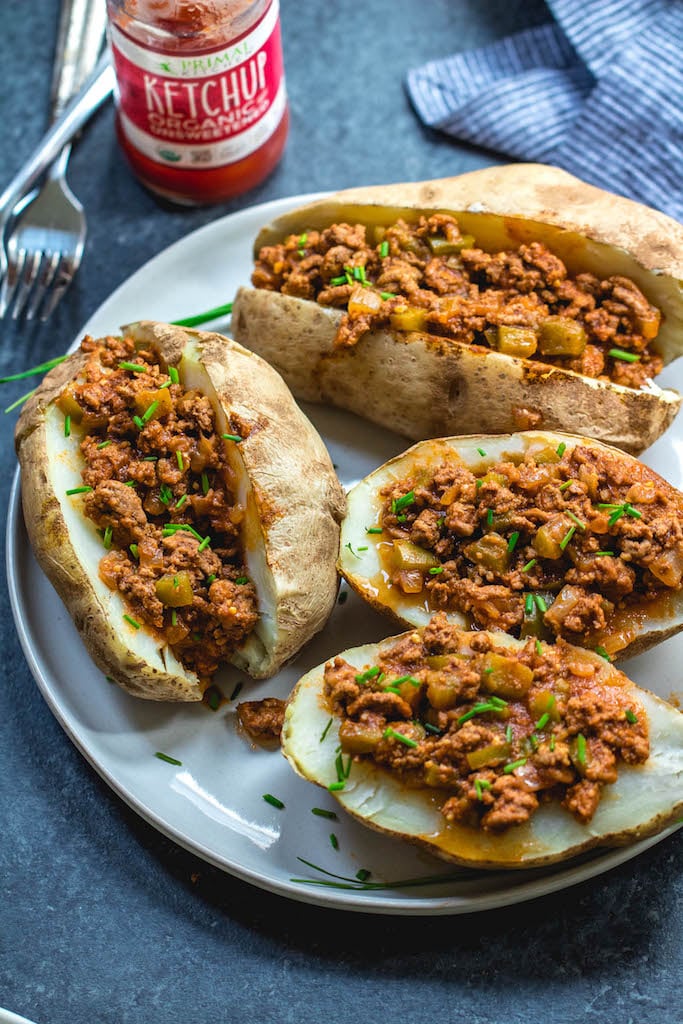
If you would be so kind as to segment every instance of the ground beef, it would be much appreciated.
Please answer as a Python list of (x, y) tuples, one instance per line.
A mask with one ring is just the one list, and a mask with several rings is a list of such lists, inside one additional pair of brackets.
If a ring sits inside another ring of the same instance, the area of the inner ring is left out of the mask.
[[(498, 327), (516, 327), (532, 331), (538, 347), (531, 357), (589, 377), (608, 379), (630, 388), (641, 388), (662, 369), (663, 361), (649, 346), (659, 332), (660, 314), (630, 279), (618, 276), (601, 279), (588, 272), (571, 277), (564, 263), (539, 241), (520, 245), (517, 249), (490, 253), (474, 246), (474, 237), (462, 234), (456, 218), (446, 214), (437, 214), (410, 224), (401, 220), (385, 229), (338, 223), (321, 232), (310, 231), (288, 237), (283, 243), (260, 249), (252, 277), (253, 285), (345, 310), (336, 338), (337, 346), (355, 346), (368, 331), (391, 324), (405, 330), (418, 329), (463, 343), (498, 347)], [(559, 355), (544, 354), (539, 332), (549, 316), (571, 321), (583, 330), (582, 351)], [(363, 297), (368, 288), (377, 296), (369, 310)]]
[(284, 701), (276, 698), (265, 698), (257, 701), (240, 702), (237, 707), (237, 714), (240, 722), (251, 738), (257, 741), (279, 740), (284, 722), (285, 709), (286, 705)]
[[(608, 682), (592, 660), (563, 641), (539, 647), (532, 641), (514, 651), (498, 645), (490, 634), (460, 631), (438, 613), (427, 626), (383, 647), (375, 665), (353, 665), (339, 656), (325, 667), (324, 696), (331, 713), (341, 718), (339, 733), (342, 753), (359, 763), (369, 759), (411, 787), (427, 787), (435, 793), (446, 821), (497, 833), (526, 823), (544, 801), (556, 799), (583, 824), (594, 816), (604, 787), (616, 782), (620, 763), (641, 764), (649, 757), (648, 721), (624, 676), (611, 670)], [(524, 682), (514, 691), (513, 677)]]
[(618, 453), (587, 445), (543, 447), (538, 443), (525, 455), (488, 464), (476, 473), (464, 466), (456, 456), (433, 467), (417, 463), (413, 475), (392, 481), (383, 488), (377, 551), (388, 585), (403, 591), (402, 600), (413, 600), (430, 608), (460, 612), (474, 628), (499, 629), (519, 636), (564, 637), (579, 645), (601, 648), (623, 617), (671, 594), (683, 585), (683, 496), (648, 468)]
[(243, 513), (231, 492), (232, 478), (223, 442), (217, 434), (212, 404), (206, 396), (171, 379), (154, 353), (137, 349), (131, 339), (107, 338), (103, 344), (87, 337), (81, 348), (90, 355), (81, 376), (63, 392), (57, 404), (71, 417), (72, 429), (82, 431), (84, 511), (100, 532), (106, 551), (99, 566), (103, 581), (123, 596), (132, 622), (152, 627), (185, 665), (207, 681), (222, 661), (243, 644), (258, 619), (256, 591), (243, 564), (240, 535)]

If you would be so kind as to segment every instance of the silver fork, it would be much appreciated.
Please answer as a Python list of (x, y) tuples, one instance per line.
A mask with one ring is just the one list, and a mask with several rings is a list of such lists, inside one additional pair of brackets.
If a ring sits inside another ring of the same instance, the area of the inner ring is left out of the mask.
[[(81, 263), (87, 228), (83, 207), (68, 186), (65, 175), (72, 145), (67, 144), (49, 169), (43, 186), (22, 198), (13, 211), (14, 224), (6, 246), (8, 265), (0, 290), (0, 317), (4, 316), (14, 301), (12, 316), (16, 320), (26, 308), (26, 320), (33, 319), (40, 310), (40, 320), (46, 321), (65, 293)], [(103, 41), (106, 23), (106, 7), (103, 0), (63, 0), (56, 49), (51, 94), (51, 122), (55, 121), (95, 66)]]

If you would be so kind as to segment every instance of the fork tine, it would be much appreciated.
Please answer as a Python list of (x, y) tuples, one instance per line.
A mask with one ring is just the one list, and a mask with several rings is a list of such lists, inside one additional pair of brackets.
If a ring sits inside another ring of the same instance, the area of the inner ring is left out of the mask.
[(25, 317), (27, 321), (33, 320), (40, 306), (42, 301), (47, 294), (53, 282), (61, 256), (60, 251), (54, 252), (46, 252), (42, 266), (40, 278), (33, 291), (30, 303), (27, 309)]
[(46, 302), (40, 317), (41, 322), (45, 322), (51, 315), (69, 287), (80, 264), (80, 257), (76, 259), (67, 256), (63, 256), (59, 265), (57, 276)]
[(38, 250), (26, 256), (27, 257), (18, 291), (15, 300), (14, 307), (12, 313), (12, 319), (17, 320), (20, 316), (28, 299), (31, 290), (37, 278), (42, 258), (42, 251)]
[(7, 272), (2, 281), (2, 285), (0, 289), (0, 319), (4, 316), (12, 302), (18, 282), (20, 279), (24, 264), (26, 255), (26, 251), (23, 249), (16, 251), (8, 245), (7, 249), (8, 267)]

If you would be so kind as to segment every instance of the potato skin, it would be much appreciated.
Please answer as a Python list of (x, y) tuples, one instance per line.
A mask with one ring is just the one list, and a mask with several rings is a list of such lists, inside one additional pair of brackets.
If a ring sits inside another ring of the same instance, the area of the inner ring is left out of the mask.
[[(671, 423), (681, 404), (678, 393), (657, 388), (638, 391), (561, 369), (426, 335), (379, 330), (367, 335), (350, 350), (335, 350), (333, 340), (341, 314), (313, 303), (272, 292), (243, 288), (238, 293), (233, 312), (233, 332), (237, 340), (275, 365), (298, 398), (334, 404), (416, 440), (452, 433), (505, 432), (528, 427), (567, 430), (596, 438), (636, 454), (648, 447)], [(663, 328), (653, 345), (667, 363), (683, 352), (683, 227), (661, 213), (586, 184), (556, 168), (537, 165), (512, 165), (485, 169), (449, 179), (348, 190), (289, 213), (263, 229), (256, 240), (255, 251), (292, 233), (342, 220), (388, 225), (397, 217), (440, 211), (452, 212), (462, 221), (464, 230), (483, 239), (484, 247), (507, 247), (536, 239), (546, 244), (573, 269), (586, 269), (605, 277), (616, 273), (632, 277), (664, 314)]]
[[(169, 325), (144, 322), (128, 327), (125, 332), (155, 349), (166, 365), (177, 365), (190, 344), (195, 347), (226, 414), (236, 410), (251, 431), (239, 448), (257, 514), (272, 608), (271, 635), (236, 653), (241, 666), (256, 676), (271, 675), (320, 628), (333, 608), (337, 590), (335, 561), (345, 500), (324, 445), (276, 372), (258, 357), (217, 334), (185, 330)], [(97, 578), (97, 563), (84, 557), (81, 537), (73, 537), (51, 472), (54, 403), (68, 382), (78, 375), (88, 357), (79, 350), (49, 373), (24, 408), (16, 427), (15, 442), (22, 473), (22, 500), (26, 526), (37, 560), (62, 599), (95, 663), (129, 693), (152, 700), (200, 700), (204, 688), (194, 673), (185, 670), (150, 630), (136, 632), (121, 621), (122, 602)], [(312, 491), (316, 500), (309, 509), (308, 500)]]

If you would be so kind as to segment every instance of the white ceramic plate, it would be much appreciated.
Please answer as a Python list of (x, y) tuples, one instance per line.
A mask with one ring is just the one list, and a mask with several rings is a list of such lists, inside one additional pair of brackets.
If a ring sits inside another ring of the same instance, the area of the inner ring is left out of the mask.
[[(659, 841), (662, 835), (620, 850), (597, 853), (578, 862), (543, 871), (482, 873), (452, 869), (425, 854), (366, 830), (340, 813), (338, 821), (312, 814), (312, 808), (336, 809), (331, 796), (295, 776), (279, 752), (256, 749), (236, 730), (235, 700), (214, 713), (202, 705), (162, 705), (136, 700), (108, 683), (90, 661), (65, 610), (31, 555), (21, 515), (18, 478), (14, 481), (8, 516), (7, 539), (8, 581), (17, 630), (30, 667), (49, 706), (74, 743), (115, 792), (158, 830), (205, 860), (260, 887), (310, 903), (360, 911), (403, 914), (453, 914), (490, 909), (550, 893), (606, 871)], [(249, 281), (252, 241), (258, 229), (272, 218), (311, 197), (298, 197), (254, 207), (220, 219), (168, 248), (124, 283), (84, 326), (82, 334), (104, 335), (139, 317), (173, 321), (229, 301), (239, 284)], [(292, 665), (270, 681), (258, 684), (246, 681), (240, 699), (287, 695), (301, 674), (344, 648), (380, 639), (392, 632), (391, 625), (351, 596), (335, 610), (325, 630)], [(348, 487), (407, 446), (406, 440), (341, 412), (311, 405), (306, 410), (328, 444), (343, 484)], [(674, 667), (683, 663), (683, 637), (671, 640), (626, 667), (635, 679), (668, 698), (679, 681)], [(652, 449), (647, 460), (677, 486), (682, 485), (683, 433), (680, 425)], [(354, 876), (364, 867), (376, 883), (448, 875), (448, 880), (412, 886), (359, 889)], [(228, 696), (242, 677), (233, 670), (216, 680)], [(153, 756), (159, 750), (183, 762), (176, 767)], [(282, 811), (262, 800), (267, 792), (285, 803)], [(302, 862), (301, 858), (349, 881), (344, 883)], [(666, 384), (676, 386), (676, 374), (668, 371)]]

